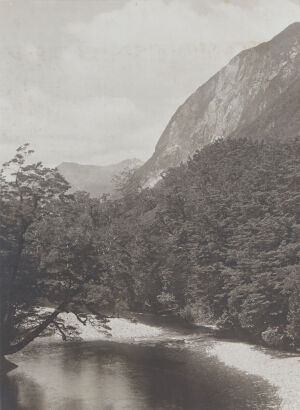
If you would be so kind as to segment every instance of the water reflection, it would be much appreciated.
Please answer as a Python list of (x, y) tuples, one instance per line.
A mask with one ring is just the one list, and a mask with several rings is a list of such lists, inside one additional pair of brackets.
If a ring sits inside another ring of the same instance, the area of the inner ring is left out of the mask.
[[(44, 408), (44, 395), (41, 387), (30, 379), (21, 377), (18, 375), (15, 376), (5, 377), (1, 380), (1, 409), (6, 410), (39, 410)], [(26, 395), (24, 393), (26, 389)]]
[(205, 348), (192, 351), (182, 348), (167, 348), (163, 346), (148, 346), (112, 343), (108, 342), (77, 343), (50, 345), (33, 345), (24, 352), (15, 356), (15, 361), (21, 365), (6, 377), (3, 386), (2, 410), (138, 410), (188, 410), (265, 409), (274, 404), (271, 399), (274, 393), (271, 387), (256, 378), (247, 376), (237, 371), (227, 368), (205, 354)]

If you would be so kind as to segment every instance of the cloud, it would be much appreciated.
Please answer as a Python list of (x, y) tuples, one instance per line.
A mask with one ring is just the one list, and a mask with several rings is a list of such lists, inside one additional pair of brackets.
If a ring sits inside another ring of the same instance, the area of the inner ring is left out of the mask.
[[(35, 146), (42, 160), (53, 165), (64, 160), (104, 164), (135, 156), (145, 160), (150, 156), (165, 125), (175, 110), (190, 94), (241, 50), (271, 38), (300, 16), (300, 6), (298, 0), (185, 0), (130, 0), (116, 2), (113, 7), (100, 8), (103, 2), (93, 2), (89, 14), (88, 6), (83, 7), (81, 2), (49, 2), (32, 8), (20, 26), (5, 26), (5, 36), (11, 43), (7, 49), (2, 48), (0, 64), (0, 139), (2, 146), (0, 157), (1, 162), (8, 159), (13, 147), (29, 139)], [(20, 13), (15, 7), (13, 17)], [(9, 19), (4, 12), (3, 20)]]
[[(8, 145), (15, 146), (29, 140), (38, 153), (44, 158), (49, 157), (52, 166), (65, 159), (89, 163), (91, 159), (99, 163), (107, 163), (121, 160), (125, 157), (120, 155), (121, 151), (123, 155), (134, 146), (137, 151), (142, 151), (145, 143), (137, 137), (139, 132), (145, 134), (144, 126), (147, 121), (143, 111), (139, 110), (131, 100), (121, 97), (93, 97), (78, 101), (57, 100), (52, 96), (45, 94), (38, 88), (26, 89), (24, 98), (12, 107), (8, 101), (0, 100), (0, 106), (2, 130), (2, 138)], [(26, 100), (26, 104), (22, 103)]]
[[(135, 97), (147, 95), (155, 98), (158, 94), (164, 96), (180, 97), (187, 92), (190, 84), (198, 86), (223, 65), (236, 53), (245, 48), (269, 39), (290, 24), (300, 10), (295, 4), (288, 0), (284, 0), (284, 9), (282, 0), (244, 1), (243, 4), (256, 4), (251, 7), (223, 1), (199, 2), (196, 10), (189, 1), (179, 1), (165, 2), (161, 0), (141, 1), (134, 0), (127, 3), (120, 9), (98, 15), (88, 22), (76, 22), (69, 24), (68, 29), (75, 40), (74, 46), (64, 53), (62, 61), (63, 70), (67, 70), (71, 66), (76, 68), (70, 78), (71, 88), (75, 77), (84, 78), (83, 82), (84, 86), (100, 92), (119, 94), (125, 92)], [(92, 74), (87, 78), (83, 75), (87, 72)], [(111, 79), (110, 85), (106, 82), (107, 78)], [(201, 3), (210, 5), (200, 7)]]

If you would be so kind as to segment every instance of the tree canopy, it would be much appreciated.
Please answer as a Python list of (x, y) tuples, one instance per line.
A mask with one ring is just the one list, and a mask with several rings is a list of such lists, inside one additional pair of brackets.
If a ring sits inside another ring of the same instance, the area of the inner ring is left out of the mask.
[[(81, 321), (88, 311), (98, 314), (104, 325), (107, 314), (117, 315), (136, 310), (179, 315), (190, 321), (204, 323), (213, 323), (232, 332), (269, 345), (297, 349), (300, 345), (300, 275), (299, 268), (300, 246), (299, 196), (300, 170), (300, 139), (282, 143), (271, 141), (257, 142), (242, 138), (231, 140), (219, 140), (199, 151), (185, 164), (165, 171), (160, 182), (153, 189), (140, 187), (135, 180), (122, 176), (120, 180), (118, 198), (93, 199), (83, 192), (68, 195), (69, 185), (55, 169), (46, 168), (40, 163), (27, 165), (26, 159), (30, 152), (28, 145), (19, 148), (15, 157), (3, 167), (0, 183), (1, 330), (1, 354), (11, 353), (25, 346), (47, 327), (54, 327), (65, 338), (72, 331), (57, 318), (61, 311), (72, 311)], [(39, 306), (53, 306), (52, 314), (40, 314)]]
[(177, 313), (195, 321), (209, 321), (258, 341), (277, 346), (299, 346), (299, 274), (300, 236), (299, 224), (300, 140), (283, 143), (269, 141), (256, 142), (243, 138), (234, 140), (219, 140), (198, 152), (185, 164), (164, 173), (162, 181), (152, 189), (144, 189), (138, 196), (133, 207), (128, 206), (122, 217), (122, 225), (115, 219), (117, 230), (126, 223), (126, 249), (135, 257), (131, 259), (131, 275), (135, 287), (136, 303), (142, 309), (150, 306), (153, 310)]
[[(72, 329), (65, 326), (58, 318), (59, 313), (67, 310), (75, 313), (80, 321), (80, 315), (89, 309), (95, 312), (113, 302), (106, 269), (101, 258), (101, 240), (98, 240), (98, 233), (93, 228), (91, 210), (85, 194), (68, 195), (69, 185), (56, 169), (47, 168), (40, 163), (30, 163), (28, 158), (32, 152), (26, 143), (18, 149), (14, 158), (2, 167), (0, 179), (0, 247), (1, 267), (0, 286), (1, 292), (0, 299), (1, 355), (13, 353), (21, 349), (42, 333), (49, 326), (55, 327), (65, 339)], [(53, 307), (51, 313), (39, 310), (41, 306)], [(99, 315), (105, 323), (105, 316)]]

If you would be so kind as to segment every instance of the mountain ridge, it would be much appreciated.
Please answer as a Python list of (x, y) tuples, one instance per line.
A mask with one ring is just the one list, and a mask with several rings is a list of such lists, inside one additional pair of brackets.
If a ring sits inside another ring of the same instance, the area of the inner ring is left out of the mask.
[[(270, 137), (284, 139), (298, 134), (299, 130), (300, 104), (300, 98), (295, 90), (300, 90), (300, 22), (295, 22), (270, 40), (248, 49), (242, 51), (230, 60), (228, 64), (211, 77), (208, 81), (196, 89), (176, 111), (170, 120), (156, 145), (153, 155), (136, 173), (137, 177), (147, 186), (152, 186), (159, 180), (161, 172), (170, 167), (176, 166), (185, 161), (196, 151), (219, 137), (231, 137), (236, 138), (240, 135), (256, 139)], [(288, 124), (288, 130), (287, 135), (281, 124)], [(292, 124), (288, 121), (291, 116)], [(293, 104), (288, 102), (292, 98)]]

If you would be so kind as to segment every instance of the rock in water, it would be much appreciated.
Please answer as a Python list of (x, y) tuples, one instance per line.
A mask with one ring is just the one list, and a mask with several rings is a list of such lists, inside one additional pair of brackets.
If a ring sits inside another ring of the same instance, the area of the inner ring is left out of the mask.
[(8, 360), (4, 357), (0, 357), (0, 376), (2, 376), (6, 374), (16, 368), (18, 366)]

